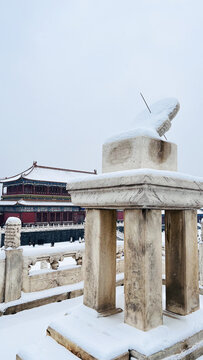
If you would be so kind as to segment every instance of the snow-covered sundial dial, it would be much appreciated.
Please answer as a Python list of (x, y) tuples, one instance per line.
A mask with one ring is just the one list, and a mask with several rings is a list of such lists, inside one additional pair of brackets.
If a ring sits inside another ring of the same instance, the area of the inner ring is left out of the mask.
[(110, 142), (140, 136), (146, 136), (155, 138), (159, 138), (163, 136), (170, 129), (172, 120), (176, 115), (179, 110), (180, 106), (178, 100), (175, 98), (166, 98), (152, 104), (148, 106), (141, 93), (141, 95), (146, 105), (146, 109), (144, 110), (136, 116), (133, 122), (133, 129), (131, 130), (112, 137), (107, 140), (107, 142)]
[(149, 106), (146, 103), (147, 107), (147, 108), (136, 116), (135, 121), (135, 129), (143, 129), (143, 132), (145, 128), (150, 129), (157, 132), (160, 137), (162, 136), (170, 129), (172, 120), (176, 115), (179, 110), (180, 106), (178, 100), (174, 98), (167, 98), (159, 101)]

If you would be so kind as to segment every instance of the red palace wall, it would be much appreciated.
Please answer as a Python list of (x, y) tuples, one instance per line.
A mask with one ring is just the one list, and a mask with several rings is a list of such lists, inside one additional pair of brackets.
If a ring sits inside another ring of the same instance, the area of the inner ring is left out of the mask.
[(35, 223), (35, 213), (33, 212), (28, 212), (24, 213), (4, 213), (4, 224), (8, 218), (11, 217), (17, 217), (17, 218), (21, 219), (22, 223)]
[(24, 223), (35, 223), (36, 219), (36, 213), (32, 212), (24, 212), (26, 213), (22, 213), (21, 216), (21, 221)]
[[(35, 212), (14, 213), (11, 212), (9, 213), (4, 213), (4, 218), (3, 223), (5, 223), (9, 216), (10, 217), (18, 217), (20, 220), (21, 218), (22, 223), (26, 224), (30, 223), (31, 224), (35, 224), (37, 221), (37, 216)], [(85, 217), (85, 211), (81, 211), (73, 212), (75, 211), (71, 212), (67, 212), (67, 219), (66, 217), (65, 221), (72, 221), (75, 223), (82, 223)], [(117, 220), (123, 221), (123, 211), (118, 211), (117, 214)], [(55, 221), (63, 222), (63, 213), (60, 213), (60, 217), (58, 220), (56, 219), (53, 220)], [(47, 216), (47, 220), (45, 222), (48, 220), (50, 223), (51, 221)], [(38, 221), (42, 221), (44, 220), (40, 220)]]
[(117, 220), (123, 221), (124, 215), (123, 211), (117, 211)]
[(11, 217), (16, 217), (20, 219), (21, 219), (21, 213), (4, 213), (4, 224), (8, 218)]

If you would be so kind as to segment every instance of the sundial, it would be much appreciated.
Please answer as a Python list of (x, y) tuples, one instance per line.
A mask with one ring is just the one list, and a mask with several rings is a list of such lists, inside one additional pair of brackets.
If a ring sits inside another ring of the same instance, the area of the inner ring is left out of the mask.
[(152, 104), (148, 106), (144, 98), (141, 93), (141, 95), (146, 104), (147, 108), (137, 115), (133, 123), (133, 129), (110, 138), (105, 142), (111, 142), (139, 136), (146, 136), (160, 139), (159, 138), (163, 136), (170, 129), (172, 120), (176, 115), (179, 110), (180, 106), (178, 100), (175, 98), (166, 98)]
[(162, 136), (170, 129), (172, 120), (176, 115), (179, 110), (180, 106), (178, 100), (175, 98), (169, 98), (163, 99), (149, 106), (147, 105), (145, 100), (142, 94), (141, 95), (147, 107), (147, 109), (146, 109), (137, 115), (135, 119), (135, 125), (136, 125), (135, 129), (143, 129), (148, 128), (152, 130), (152, 131), (156, 131), (160, 137)]

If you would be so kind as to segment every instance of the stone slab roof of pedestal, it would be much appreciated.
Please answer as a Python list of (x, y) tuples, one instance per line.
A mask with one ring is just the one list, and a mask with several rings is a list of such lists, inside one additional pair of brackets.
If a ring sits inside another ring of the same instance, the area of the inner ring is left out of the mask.
[(67, 188), (71, 195), (72, 201), (74, 205), (78, 205), (89, 208), (145, 208), (168, 209), (189, 209), (193, 208), (197, 209), (203, 207), (203, 178), (196, 177), (189, 175), (177, 172), (156, 170), (152, 169), (138, 169), (102, 174), (95, 177), (87, 177), (83, 179), (73, 181), (67, 184)]

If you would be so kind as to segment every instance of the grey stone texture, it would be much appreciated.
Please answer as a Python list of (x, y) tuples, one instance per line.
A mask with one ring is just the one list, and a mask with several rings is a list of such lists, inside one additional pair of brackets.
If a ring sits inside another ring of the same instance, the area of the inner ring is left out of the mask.
[(22, 249), (13, 249), (11, 250), (6, 250), (6, 257), (5, 278), (5, 297), (4, 301), (9, 302), (20, 298), (21, 296), (22, 278), (23, 264), (23, 260)]
[[(103, 149), (103, 174), (93, 178), (89, 178), (68, 184), (68, 189), (74, 204), (86, 207), (93, 214), (88, 220), (88, 228), (91, 232), (91, 236), (86, 232), (86, 246), (91, 246), (91, 250), (85, 254), (90, 259), (98, 255), (101, 250), (93, 244), (93, 240), (99, 243), (100, 233), (95, 226), (98, 220), (96, 210), (100, 212), (104, 209), (125, 209), (125, 315), (125, 322), (142, 330), (148, 330), (162, 324), (162, 298), (161, 289), (162, 279), (161, 222), (161, 210), (166, 210), (166, 251), (167, 263), (166, 267), (167, 309), (176, 313), (186, 315), (199, 308), (198, 279), (198, 257), (196, 232), (196, 209), (201, 208), (203, 204), (203, 183), (200, 178), (196, 178), (176, 172), (177, 168), (177, 150), (176, 145), (160, 140), (144, 137), (139, 137), (132, 139), (127, 139), (104, 144)], [(100, 263), (95, 261), (94, 266), (86, 269), (87, 280), (84, 287), (88, 289), (85, 299), (85, 305), (97, 309), (93, 299), (98, 298), (93, 295), (96, 287), (98, 293), (104, 287), (98, 274)], [(108, 233), (113, 225), (103, 228), (102, 237), (109, 236)], [(104, 242), (102, 252), (107, 251), (108, 244)], [(107, 264), (110, 270), (110, 259)], [(91, 277), (90, 272), (96, 274)], [(112, 263), (114, 259), (112, 254)]]
[(72, 198), (73, 204), (83, 206), (89, 208), (110, 208), (114, 209), (135, 208), (173, 209), (197, 209), (202, 207), (203, 203), (203, 182), (198, 178), (185, 176), (180, 173), (175, 173), (163, 171), (158, 171), (147, 169), (136, 170), (120, 172), (112, 174), (108, 177), (106, 173), (88, 180), (80, 181), (69, 184), (68, 188)]
[(142, 136), (137, 137), (103, 144), (102, 165), (102, 173), (127, 170), (142, 168), (149, 168), (153, 169), (164, 170), (177, 171), (177, 145), (172, 143), (148, 137)]
[(52, 272), (44, 272), (34, 275), (27, 275), (24, 273), (23, 279), (22, 290), (25, 292), (31, 292), (40, 291), (53, 288), (58, 286), (62, 286), (71, 284), (79, 282), (83, 280), (81, 266), (77, 266), (79, 267), (75, 267), (68, 269), (59, 270)]
[(88, 210), (86, 215), (85, 232), (86, 245), (85, 246), (84, 283), (84, 304), (98, 311), (98, 312), (115, 308), (115, 294), (116, 272), (116, 210)]
[(12, 217), (11, 217), (7, 219), (6, 223), (5, 236), (4, 247), (7, 248), (11, 247), (12, 248), (18, 248), (20, 245), (20, 237), (21, 227), (21, 223), (20, 219)]
[(203, 286), (203, 243), (202, 241), (199, 245), (199, 264), (200, 280), (200, 286)]
[(141, 330), (149, 330), (162, 324), (162, 250), (161, 227), (161, 210), (144, 210), (125, 210), (124, 220), (125, 222), (125, 254), (124, 258), (125, 264), (125, 322)]
[(171, 211), (166, 211), (165, 214), (166, 239), (165, 243), (166, 261), (166, 309), (172, 312), (182, 315), (186, 315), (198, 309), (199, 309), (199, 294), (198, 271), (198, 255), (197, 232), (197, 214), (195, 210), (188, 210), (180, 211), (175, 210)]
[(5, 259), (0, 259), (0, 303), (4, 302), (5, 288)]

